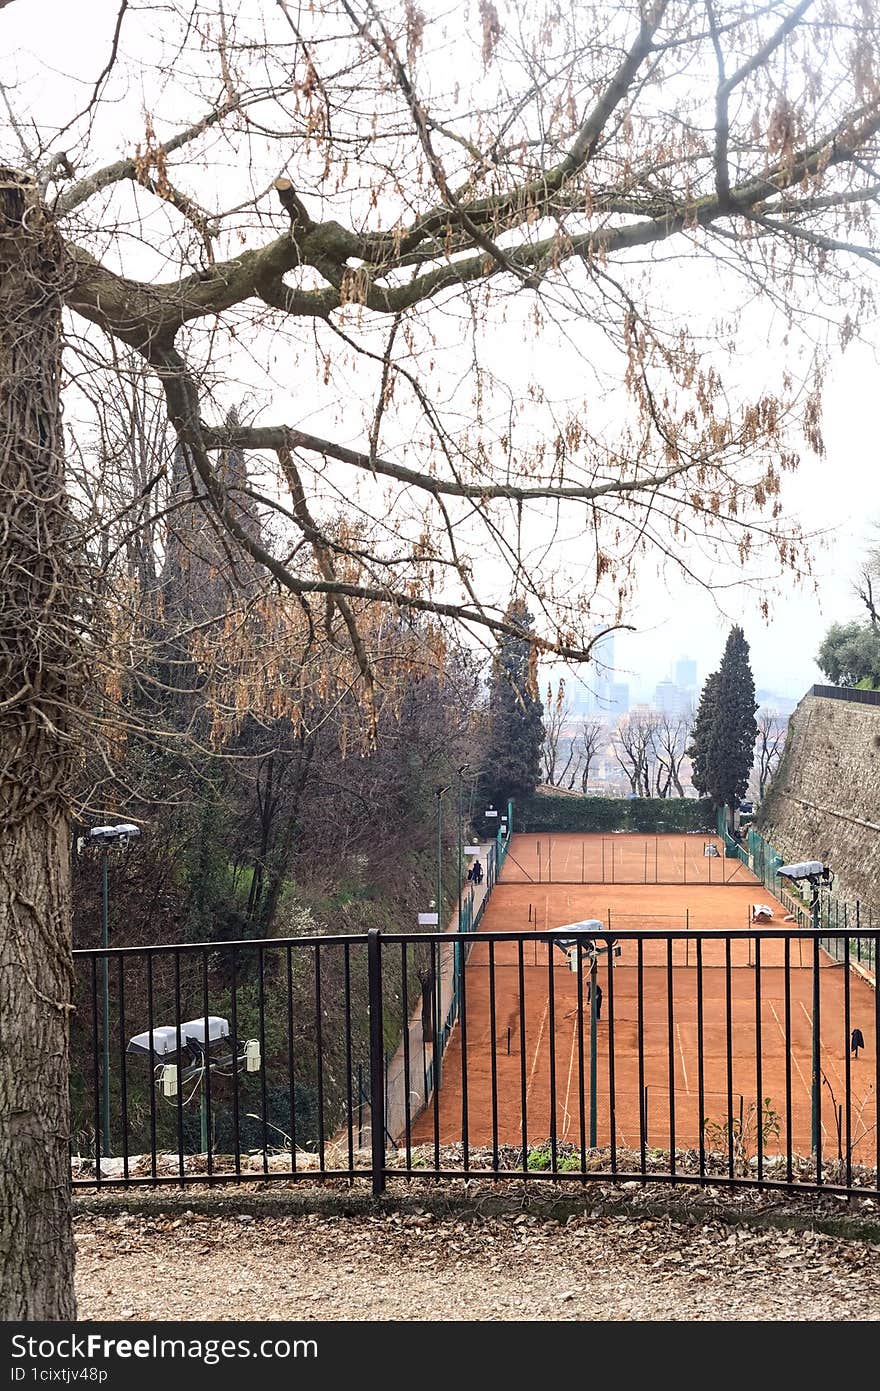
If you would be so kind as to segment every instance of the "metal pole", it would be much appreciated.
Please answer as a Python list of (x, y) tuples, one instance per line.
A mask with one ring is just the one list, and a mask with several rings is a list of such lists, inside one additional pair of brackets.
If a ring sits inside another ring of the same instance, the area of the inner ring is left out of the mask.
[(458, 837), (457, 841), (458, 861), (458, 890), (459, 918), (460, 918), (461, 909), (463, 854), (462, 823), (462, 771), (460, 767), (457, 771), (457, 815)]
[(596, 996), (598, 957), (593, 955), (590, 972), (590, 1115), (589, 1122), (590, 1148), (594, 1150), (597, 1146), (597, 1099), (596, 1095), (597, 1073), (597, 1029)]
[[(201, 1088), (201, 1104), (200, 1127), (200, 1137), (201, 1153), (207, 1154), (208, 1150), (207, 1102), (206, 1087), (206, 1079), (203, 1073)], [(207, 1060), (204, 1060), (204, 1066), (207, 1067)]]
[[(813, 971), (812, 1014), (811, 1024), (812, 1034), (811, 1116), (811, 1140), (813, 1153), (817, 1152), (819, 1144), (819, 1089), (821, 1084), (820, 1071), (820, 1047), (817, 1023), (820, 1014), (818, 958), (814, 945)], [(819, 901), (819, 884), (812, 884), (812, 924), (814, 933), (818, 932), (820, 924)]]
[[(369, 1053), (370, 1071), (372, 1191), (376, 1197), (385, 1190), (385, 1118), (384, 1109), (385, 1093), (383, 1037), (381, 955), (381, 937), (378, 929), (368, 929)], [(436, 1087), (437, 1077), (435, 1072), (434, 1105), (438, 1107), (439, 1099)]]
[(105, 848), (102, 852), (102, 921), (101, 943), (106, 952), (103, 957), (102, 980), (103, 1005), (102, 1012), (102, 1143), (104, 1156), (108, 1158), (111, 1154), (110, 1111), (110, 1034), (109, 1011), (109, 959), (106, 953), (109, 943), (109, 897), (108, 874), (108, 853)]

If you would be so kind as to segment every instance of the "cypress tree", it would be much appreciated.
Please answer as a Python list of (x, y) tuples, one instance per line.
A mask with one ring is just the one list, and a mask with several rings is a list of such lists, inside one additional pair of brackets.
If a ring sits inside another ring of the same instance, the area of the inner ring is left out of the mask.
[(705, 748), (705, 789), (718, 806), (726, 806), (735, 810), (746, 791), (754, 757), (754, 746), (757, 733), (755, 692), (754, 681), (749, 661), (749, 646), (740, 627), (734, 626), (729, 634), (718, 673), (714, 718), (710, 722)]
[(708, 677), (703, 687), (691, 734), (691, 743), (687, 751), (692, 763), (692, 782), (700, 796), (708, 796), (707, 761), (710, 732), (717, 714), (719, 678), (719, 672), (713, 672)]
[(480, 795), (486, 806), (493, 805), (503, 811), (508, 798), (520, 799), (532, 795), (540, 777), (541, 751), (544, 737), (543, 706), (538, 695), (530, 634), (533, 630), (533, 620), (522, 599), (513, 599), (507, 609), (505, 619), (523, 632), (522, 638), (505, 635), (501, 638), (494, 660), (488, 686), (489, 701), (486, 740), (480, 775)]

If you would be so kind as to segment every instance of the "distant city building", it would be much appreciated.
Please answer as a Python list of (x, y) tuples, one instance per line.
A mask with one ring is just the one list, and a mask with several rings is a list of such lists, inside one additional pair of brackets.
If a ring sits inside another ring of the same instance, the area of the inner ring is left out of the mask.
[(674, 665), (674, 684), (686, 692), (695, 691), (697, 686), (697, 666), (696, 661), (686, 656), (682, 656)]

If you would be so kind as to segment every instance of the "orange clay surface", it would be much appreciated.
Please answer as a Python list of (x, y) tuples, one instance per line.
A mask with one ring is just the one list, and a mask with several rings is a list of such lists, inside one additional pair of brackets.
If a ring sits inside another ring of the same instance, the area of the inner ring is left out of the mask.
[[(785, 1153), (789, 1138), (786, 1111), (791, 1113), (790, 1139), (793, 1153), (810, 1153), (811, 1089), (812, 944), (792, 941), (785, 973), (785, 943), (747, 936), (751, 903), (768, 903), (774, 911), (771, 927), (785, 928), (785, 910), (741, 864), (739, 881), (713, 884), (534, 884), (510, 881), (519, 871), (509, 856), (481, 924), (481, 932), (542, 930), (595, 917), (617, 929), (674, 929), (683, 935), (673, 943), (671, 972), (666, 941), (645, 941), (641, 951), (642, 1007), (639, 1011), (639, 946), (624, 939), (609, 980), (608, 956), (601, 956), (598, 977), (604, 996), (597, 1031), (597, 1144), (640, 1147), (640, 1086), (647, 1087), (647, 1145), (689, 1147), (699, 1144), (700, 1094), (697, 939), (684, 937), (686, 916), (691, 931), (732, 930), (743, 935), (731, 943), (730, 1001), (728, 1013), (724, 940), (702, 940), (701, 961), (703, 1117), (710, 1123), (727, 1124), (729, 1085), (736, 1119), (762, 1096), (778, 1115), (780, 1131), (766, 1140), (767, 1153)], [(544, 1143), (550, 1135), (553, 1092), (557, 1140), (581, 1147), (590, 1120), (590, 1011), (586, 999), (587, 976), (582, 977), (583, 1011), (579, 1019), (578, 978), (559, 949), (539, 940), (522, 944), (523, 999), (520, 994), (519, 944), (482, 942), (476, 935), (465, 972), (467, 1115), (469, 1145), (491, 1145), (495, 1112), (499, 1144)], [(845, 1003), (846, 972), (819, 952), (821, 1066), (828, 1084), (821, 1087), (822, 1146), (827, 1159), (838, 1157), (837, 1121), (830, 1091), (843, 1106), (842, 1129), (846, 1144), (846, 1069), (851, 1075), (850, 1129), (855, 1163), (875, 1163), (875, 1101), (876, 1013), (874, 989), (854, 972), (849, 973), (849, 1028), (861, 1028), (867, 1048), (850, 1060)], [(462, 1029), (457, 1023), (444, 1056), (439, 1111), (441, 1144), (463, 1139)], [(692, 837), (660, 837), (667, 870), (690, 859)], [(614, 837), (621, 863), (635, 864), (654, 837)], [(553, 871), (558, 873), (557, 840), (565, 842), (570, 862), (580, 864), (580, 841), (593, 844), (602, 837), (553, 837)], [(430, 1143), (434, 1136), (433, 1104), (413, 1122), (413, 1142)], [(538, 837), (514, 835), (510, 853), (525, 865)], [(789, 1017), (786, 1025), (785, 976), (789, 979)], [(643, 1077), (639, 1076), (640, 1033)], [(521, 1097), (525, 1074), (525, 1116)]]
[[(688, 883), (719, 884), (727, 882), (757, 883), (748, 869), (739, 859), (724, 859), (722, 842), (717, 836), (708, 834), (682, 834), (648, 835), (621, 833), (589, 834), (561, 833), (519, 834), (513, 836), (503, 873), (503, 881), (509, 883), (547, 882), (608, 883)], [(715, 858), (704, 853), (707, 845), (713, 845), (719, 853)]]

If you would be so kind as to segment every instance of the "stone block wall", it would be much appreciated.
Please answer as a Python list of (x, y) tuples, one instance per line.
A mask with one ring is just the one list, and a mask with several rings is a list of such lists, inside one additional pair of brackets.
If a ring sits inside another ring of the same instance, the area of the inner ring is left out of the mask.
[(811, 692), (802, 699), (791, 719), (782, 761), (755, 823), (759, 832), (790, 860), (821, 859), (835, 870), (834, 893), (842, 898), (880, 907), (880, 706), (824, 697)]

